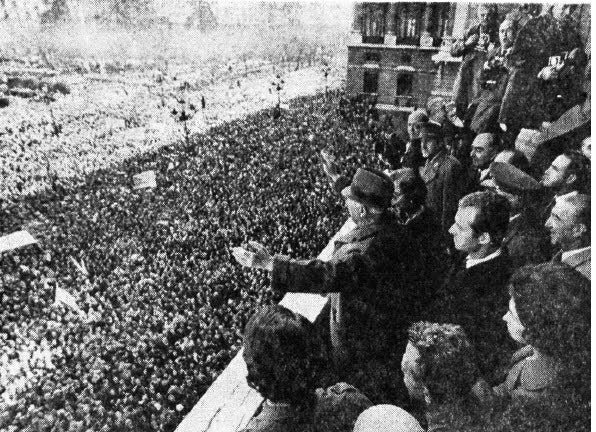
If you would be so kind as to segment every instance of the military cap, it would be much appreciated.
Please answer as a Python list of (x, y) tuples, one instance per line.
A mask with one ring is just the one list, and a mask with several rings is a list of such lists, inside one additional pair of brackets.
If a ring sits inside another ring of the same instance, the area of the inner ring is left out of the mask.
[(420, 123), (421, 131), (422, 134), (427, 136), (428, 137), (433, 137), (442, 138), (443, 136), (443, 132), (442, 127), (440, 124), (431, 121), (424, 123)]
[(490, 166), (490, 173), (497, 187), (503, 190), (503, 191), (515, 194), (520, 194), (538, 190), (541, 186), (539, 182), (521, 170), (508, 163), (500, 162), (493, 162)]

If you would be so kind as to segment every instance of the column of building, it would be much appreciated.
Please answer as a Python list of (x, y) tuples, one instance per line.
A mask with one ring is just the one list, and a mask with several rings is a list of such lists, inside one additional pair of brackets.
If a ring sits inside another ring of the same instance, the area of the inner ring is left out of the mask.
[(362, 41), (362, 30), (364, 14), (364, 8), (362, 3), (355, 3), (352, 12), (352, 21), (350, 37), (350, 44), (360, 44)]
[(397, 3), (389, 3), (385, 11), (385, 31), (384, 44), (390, 46), (395, 46), (397, 39), (396, 33), (397, 11)]

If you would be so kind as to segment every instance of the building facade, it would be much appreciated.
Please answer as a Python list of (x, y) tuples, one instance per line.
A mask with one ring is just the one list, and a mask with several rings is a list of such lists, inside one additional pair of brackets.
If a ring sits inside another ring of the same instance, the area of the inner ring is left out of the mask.
[[(378, 108), (402, 119), (419, 107), (424, 107), (431, 96), (441, 96), (448, 102), (452, 96), (453, 84), (462, 59), (450, 56), (452, 42), (463, 37), (467, 29), (475, 24), (479, 4), (459, 2), (455, 3), (405, 3), (358, 3), (354, 4), (350, 43), (348, 47), (346, 93), (351, 96), (364, 95), (376, 98)], [(590, 51), (589, 45), (590, 5), (582, 5), (580, 26), (586, 40), (586, 52)], [(497, 8), (499, 21), (519, 3), (498, 3)]]

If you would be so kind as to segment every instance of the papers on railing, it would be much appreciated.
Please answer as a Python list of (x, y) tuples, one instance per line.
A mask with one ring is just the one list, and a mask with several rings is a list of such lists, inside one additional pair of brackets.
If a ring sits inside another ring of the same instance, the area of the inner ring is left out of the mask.
[(0, 237), (0, 253), (33, 244), (37, 243), (37, 240), (34, 239), (29, 232), (22, 230), (23, 231), (18, 231), (11, 234)]

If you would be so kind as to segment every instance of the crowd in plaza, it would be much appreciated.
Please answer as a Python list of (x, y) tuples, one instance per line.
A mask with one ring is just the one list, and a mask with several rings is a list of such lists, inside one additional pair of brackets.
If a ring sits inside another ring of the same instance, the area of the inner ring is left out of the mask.
[[(40, 244), (2, 253), (0, 328), (0, 431), (172, 431), (243, 345), (249, 383), (267, 399), (246, 430), (257, 431), (353, 430), (359, 431), (514, 430), (588, 430), (590, 397), (590, 162), (590, 131), (581, 120), (587, 94), (559, 84), (572, 73), (583, 74), (581, 55), (534, 71), (528, 61), (507, 63), (539, 29), (566, 29), (574, 8), (560, 20), (531, 10), (517, 10), (500, 25), (498, 72), (467, 74), (482, 82), (457, 81), (470, 99), (450, 104), (436, 97), (410, 115), (404, 135), (368, 100), (337, 94), (293, 100), (288, 110), (264, 111), (220, 125), (184, 144), (173, 144), (88, 175), (78, 186), (56, 177), (49, 191), (0, 203), (0, 233), (28, 229)], [(320, 331), (303, 317), (274, 303), (291, 291), (331, 293), (328, 330)], [(540, 91), (543, 102), (554, 92), (555, 101), (526, 117), (506, 115), (520, 79), (524, 91)], [(491, 69), (488, 46), (471, 30), (462, 44), (463, 67)], [(356, 228), (336, 240), (330, 262), (308, 259), (318, 254), (349, 215)], [(540, 128), (532, 156), (514, 148), (523, 128)], [(148, 169), (156, 172), (157, 188), (133, 190), (131, 176)], [(83, 313), (54, 302), (58, 287), (74, 296)], [(576, 126), (557, 134), (564, 116), (577, 118)], [(545, 65), (554, 53), (544, 50)], [(539, 81), (556, 80), (550, 88)]]
[[(346, 121), (337, 115), (337, 94), (327, 102), (322, 97), (298, 99), (275, 121), (268, 110), (215, 128), (209, 134), (197, 137), (189, 147), (175, 145), (124, 162), (115, 170), (104, 170), (87, 177), (84, 185), (76, 186), (57, 178), (54, 189), (32, 197), (2, 204), (1, 233), (27, 228), (41, 243), (2, 254), (0, 377), (0, 429), (12, 431), (172, 430), (227, 364), (240, 345), (243, 326), (257, 305), (273, 301), (266, 275), (248, 275), (231, 262), (230, 247), (255, 238), (299, 257), (318, 253), (343, 220), (340, 203), (329, 196), (316, 149), (324, 145), (354, 167), (375, 161), (356, 150), (372, 144), (360, 139), (361, 121)], [(73, 295), (86, 314), (97, 318), (88, 322), (63, 305), (53, 306), (55, 287), (61, 287)], [(133, 191), (131, 175), (153, 168), (159, 184), (155, 190)], [(70, 257), (88, 269), (88, 276), (76, 268)]]

